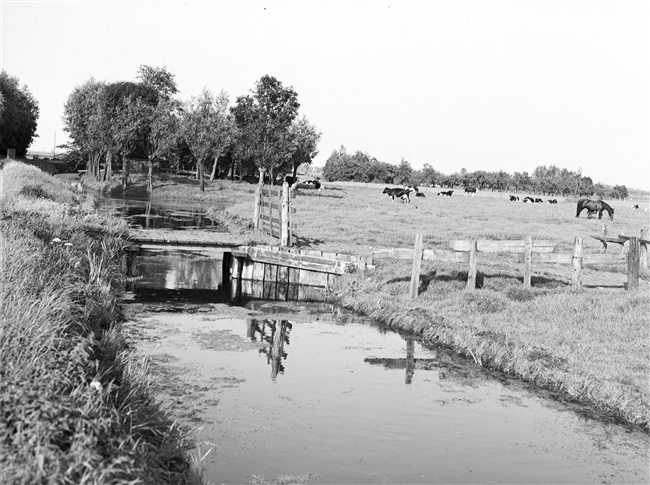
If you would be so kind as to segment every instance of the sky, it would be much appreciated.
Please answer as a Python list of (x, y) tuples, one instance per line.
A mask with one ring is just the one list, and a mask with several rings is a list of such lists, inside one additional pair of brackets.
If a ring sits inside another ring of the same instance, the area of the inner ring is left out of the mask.
[(65, 101), (75, 87), (92, 78), (106, 82), (135, 81), (140, 64), (166, 68), (175, 75), (181, 99), (188, 100), (206, 88), (215, 93), (225, 90), (233, 104), (238, 96), (249, 94), (262, 75), (271, 75), (297, 92), (302, 114), (322, 133), (314, 165), (323, 166), (332, 152), (344, 146), (349, 153), (361, 151), (384, 162), (399, 164), (403, 157), (417, 170), (426, 163), (446, 175), (464, 169), (531, 173), (539, 165), (555, 165), (591, 177), (594, 182), (650, 190), (649, 1), (574, 1), (240, 1), (0, 1), (0, 67), (26, 85), (39, 104), (38, 132), (30, 150), (46, 152), (67, 141), (62, 118)]

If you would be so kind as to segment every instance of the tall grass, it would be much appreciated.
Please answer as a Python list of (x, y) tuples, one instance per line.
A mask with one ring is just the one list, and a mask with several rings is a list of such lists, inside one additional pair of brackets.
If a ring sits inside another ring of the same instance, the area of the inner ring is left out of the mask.
[(192, 445), (187, 432), (177, 426), (154, 400), (144, 363), (133, 360), (120, 329), (122, 315), (116, 300), (116, 291), (121, 281), (118, 257), (122, 250), (126, 228), (123, 222), (101, 217), (94, 212), (92, 203), (80, 198), (65, 185), (35, 168), (17, 163), (8, 163), (0, 173), (1, 202), (0, 345), (0, 483), (186, 483), (194, 480), (187, 453)]

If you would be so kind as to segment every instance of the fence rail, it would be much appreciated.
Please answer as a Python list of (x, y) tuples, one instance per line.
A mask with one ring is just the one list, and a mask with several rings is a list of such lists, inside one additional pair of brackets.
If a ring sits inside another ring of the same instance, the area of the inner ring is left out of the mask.
[(371, 267), (377, 258), (407, 259), (413, 261), (410, 286), (410, 298), (417, 299), (421, 261), (426, 260), (463, 263), (468, 266), (467, 290), (472, 290), (476, 288), (477, 267), (480, 253), (508, 253), (518, 255), (517, 261), (524, 264), (523, 273), (523, 283), (525, 288), (531, 286), (533, 264), (548, 263), (572, 265), (572, 286), (579, 289), (582, 285), (582, 268), (589, 264), (621, 265), (627, 263), (627, 290), (637, 289), (639, 285), (639, 267), (647, 268), (647, 246), (650, 242), (644, 238), (646, 232), (642, 231), (641, 238), (622, 236), (605, 242), (614, 242), (627, 245), (627, 252), (622, 254), (584, 254), (582, 237), (576, 236), (573, 252), (555, 252), (557, 245), (551, 241), (541, 240), (533, 241), (531, 236), (523, 240), (512, 241), (476, 240), (457, 240), (450, 243), (452, 250), (436, 249), (423, 249), (422, 244), (422, 233), (416, 232), (414, 249), (398, 248), (374, 250), (368, 258), (366, 263)]

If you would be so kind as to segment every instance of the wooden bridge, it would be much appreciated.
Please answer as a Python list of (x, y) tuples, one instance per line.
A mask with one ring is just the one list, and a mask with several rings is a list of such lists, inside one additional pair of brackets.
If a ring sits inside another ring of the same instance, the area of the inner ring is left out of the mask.
[[(244, 245), (248, 242), (244, 236), (212, 231), (200, 230), (187, 230), (131, 229), (128, 240), (136, 247), (145, 245), (166, 246), (170, 245), (177, 246), (196, 246), (220, 248), (230, 248)], [(134, 251), (139, 248), (133, 248)]]

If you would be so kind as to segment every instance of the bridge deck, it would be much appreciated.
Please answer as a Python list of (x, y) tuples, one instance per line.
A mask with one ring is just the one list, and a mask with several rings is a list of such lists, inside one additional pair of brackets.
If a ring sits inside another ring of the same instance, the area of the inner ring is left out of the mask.
[(172, 245), (197, 246), (224, 247), (242, 246), (248, 242), (244, 236), (211, 231), (197, 230), (165, 230), (155, 229), (151, 230), (137, 229), (131, 229), (128, 240), (135, 244), (149, 244)]

